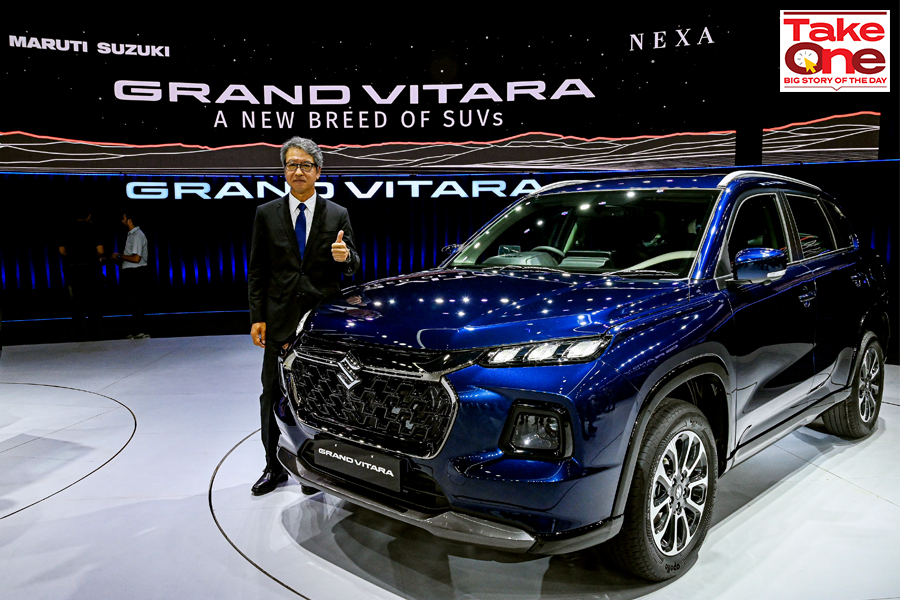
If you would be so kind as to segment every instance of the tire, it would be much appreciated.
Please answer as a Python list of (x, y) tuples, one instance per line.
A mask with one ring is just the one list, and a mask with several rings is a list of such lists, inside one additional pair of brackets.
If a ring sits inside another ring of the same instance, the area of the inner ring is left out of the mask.
[(869, 435), (874, 429), (880, 410), (884, 384), (884, 358), (882, 349), (874, 333), (866, 332), (860, 345), (860, 351), (853, 376), (853, 383), (849, 397), (827, 410), (822, 416), (826, 428), (831, 434), (850, 439), (858, 439)]
[(699, 549), (709, 529), (716, 490), (718, 465), (715, 441), (708, 421), (696, 406), (680, 400), (665, 399), (650, 419), (639, 453), (625, 510), (623, 529), (608, 545), (613, 560), (626, 571), (653, 581), (662, 581), (683, 573), (696, 562)]

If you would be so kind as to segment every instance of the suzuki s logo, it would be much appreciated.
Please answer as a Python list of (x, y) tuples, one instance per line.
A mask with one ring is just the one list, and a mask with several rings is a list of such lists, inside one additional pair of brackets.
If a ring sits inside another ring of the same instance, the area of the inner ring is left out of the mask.
[(339, 381), (348, 391), (363, 381), (357, 377), (356, 372), (360, 370), (362, 366), (349, 351), (338, 363), (340, 370), (337, 375)]

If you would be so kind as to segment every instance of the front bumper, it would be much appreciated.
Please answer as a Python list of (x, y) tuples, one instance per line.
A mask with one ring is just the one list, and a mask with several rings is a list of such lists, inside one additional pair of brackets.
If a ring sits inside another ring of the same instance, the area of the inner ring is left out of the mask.
[(357, 492), (340, 481), (308, 469), (296, 455), (282, 446), (278, 451), (278, 459), (298, 482), (318, 488), (344, 500), (413, 526), (419, 527), (441, 538), (505, 551), (521, 553), (556, 554), (578, 551), (606, 541), (618, 533), (622, 525), (622, 516), (614, 517), (576, 531), (549, 536), (537, 536), (512, 525), (492, 521), (451, 510), (431, 514), (420, 512), (393, 502), (386, 496), (375, 497), (361, 488)]

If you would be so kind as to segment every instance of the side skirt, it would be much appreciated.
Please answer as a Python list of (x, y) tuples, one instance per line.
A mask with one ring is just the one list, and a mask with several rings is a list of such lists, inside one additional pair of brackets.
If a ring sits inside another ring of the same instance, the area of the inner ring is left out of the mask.
[(778, 424), (737, 448), (728, 459), (726, 471), (756, 454), (797, 429), (810, 423), (831, 406), (848, 398), (851, 392), (850, 387), (845, 387), (826, 396), (804, 410)]

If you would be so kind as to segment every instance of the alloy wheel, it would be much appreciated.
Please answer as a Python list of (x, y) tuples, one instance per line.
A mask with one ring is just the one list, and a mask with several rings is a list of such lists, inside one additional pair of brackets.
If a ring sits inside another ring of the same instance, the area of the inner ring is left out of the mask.
[(858, 396), (860, 416), (863, 422), (868, 423), (874, 416), (883, 381), (883, 373), (877, 352), (874, 348), (868, 347), (865, 352), (860, 369)]
[(692, 431), (684, 430), (675, 435), (666, 447), (656, 468), (650, 494), (649, 507), (653, 540), (658, 550), (665, 555), (672, 556), (682, 552), (697, 533), (706, 506), (709, 482), (709, 462), (706, 449), (699, 436)]

